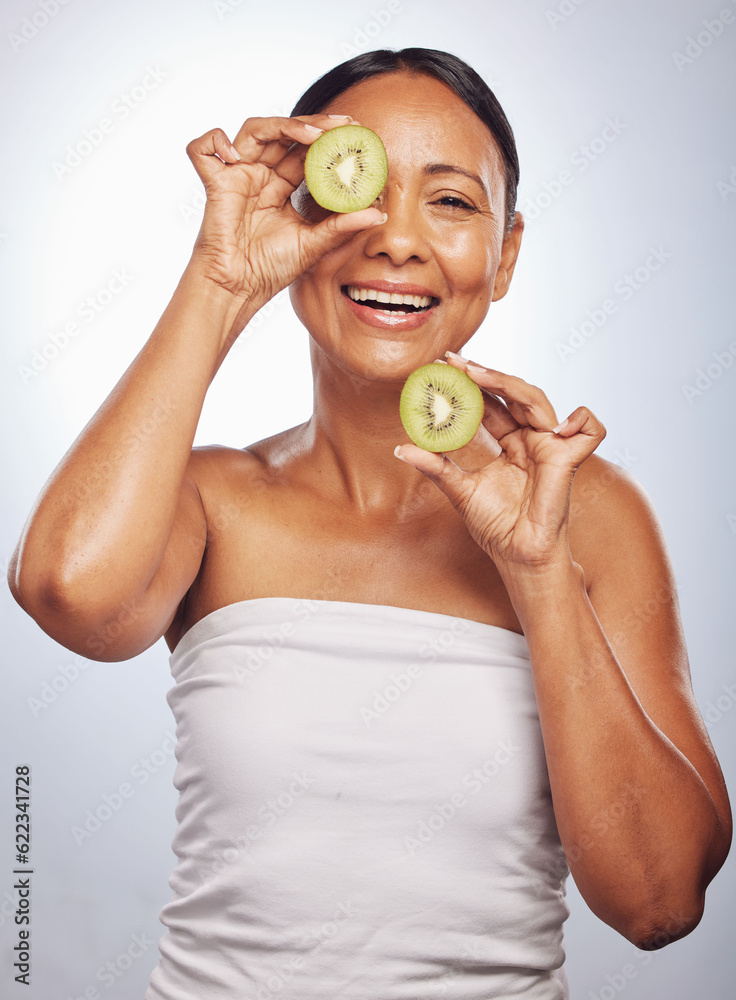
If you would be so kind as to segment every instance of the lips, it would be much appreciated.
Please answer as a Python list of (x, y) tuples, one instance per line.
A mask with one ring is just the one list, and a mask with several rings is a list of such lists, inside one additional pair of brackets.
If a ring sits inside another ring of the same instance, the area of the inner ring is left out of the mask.
[(341, 288), (342, 294), (355, 304), (362, 315), (367, 310), (379, 316), (396, 318), (411, 316), (425, 312), (439, 304), (439, 299), (432, 295), (431, 291), (420, 286), (402, 283), (398, 285), (389, 282), (379, 281), (366, 285), (346, 285)]
[(410, 331), (424, 324), (440, 302), (439, 298), (433, 295), (430, 290), (421, 286), (405, 283), (398, 284), (385, 281), (373, 281), (369, 284), (349, 284), (341, 287), (341, 292), (351, 312), (366, 324), (375, 328)]
[[(348, 284), (345, 288), (345, 294), (354, 301), (365, 302), (369, 304), (375, 303), (374, 307), (379, 309), (383, 306), (401, 307), (405, 306), (412, 310), (427, 309), (432, 303), (432, 296), (383, 291), (372, 288), (365, 288)], [(387, 311), (397, 311), (391, 309)]]

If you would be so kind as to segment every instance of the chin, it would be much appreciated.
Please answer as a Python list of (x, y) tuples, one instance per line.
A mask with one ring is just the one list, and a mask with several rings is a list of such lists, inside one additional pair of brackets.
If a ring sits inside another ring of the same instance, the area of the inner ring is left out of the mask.
[(360, 356), (330, 351), (326, 352), (334, 365), (347, 375), (353, 378), (362, 385), (366, 383), (385, 383), (394, 384), (399, 391), (410, 374), (417, 368), (436, 359), (439, 355), (435, 353), (418, 353), (414, 344), (410, 350), (404, 345), (393, 342), (377, 345), (373, 351), (361, 352)]

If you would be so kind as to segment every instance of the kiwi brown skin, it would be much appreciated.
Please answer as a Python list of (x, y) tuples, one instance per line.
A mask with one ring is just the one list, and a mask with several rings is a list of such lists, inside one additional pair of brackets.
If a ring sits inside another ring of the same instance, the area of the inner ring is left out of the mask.
[(412, 442), (425, 450), (437, 453), (454, 451), (468, 444), (479, 428), (484, 412), (483, 395), (476, 383), (464, 372), (451, 366), (434, 362), (421, 366), (409, 375), (402, 390), (400, 402), (400, 417), (403, 425)]
[[(330, 129), (311, 144), (307, 152), (304, 166), (306, 186), (317, 204), (330, 211), (341, 213), (357, 211), (369, 207), (376, 199), (385, 185), (388, 172), (388, 166), (385, 148), (379, 136), (366, 126), (346, 125)], [(352, 173), (346, 185), (346, 175), (351, 169)]]

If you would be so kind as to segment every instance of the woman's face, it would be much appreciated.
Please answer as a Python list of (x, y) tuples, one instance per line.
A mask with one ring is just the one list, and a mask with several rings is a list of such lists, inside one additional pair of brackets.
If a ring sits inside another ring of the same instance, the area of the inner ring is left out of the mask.
[[(504, 240), (505, 186), (501, 153), (487, 128), (448, 86), (429, 76), (394, 73), (374, 77), (347, 90), (325, 109), (326, 113), (346, 114), (380, 134), (388, 155), (388, 182), (375, 204), (389, 215), (386, 223), (355, 235), (348, 243), (330, 252), (293, 282), (290, 291), (294, 309), (318, 346), (343, 370), (374, 379), (403, 380), (417, 366), (443, 356), (446, 350), (459, 351), (482, 322), (491, 302), (505, 295), (519, 248), (522, 228), (520, 215), (514, 231)], [(316, 205), (303, 184), (293, 198), (297, 209), (312, 222), (327, 218), (329, 213)], [(414, 304), (385, 304), (376, 300), (356, 301), (365, 292), (418, 296)]]

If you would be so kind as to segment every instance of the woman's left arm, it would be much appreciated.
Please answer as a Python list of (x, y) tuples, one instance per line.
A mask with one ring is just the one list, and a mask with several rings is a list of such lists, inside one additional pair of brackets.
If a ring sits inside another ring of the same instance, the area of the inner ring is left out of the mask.
[[(731, 812), (722, 773), (694, 698), (673, 573), (656, 516), (644, 491), (622, 470), (592, 454), (606, 432), (589, 410), (578, 408), (556, 435), (557, 417), (543, 392), (518, 378), (472, 367), (469, 373), (485, 392), (488, 463), (468, 473), (447, 458), (404, 444), (399, 455), (433, 479), (463, 515), (473, 536), (495, 561), (527, 638), (557, 826), (571, 872), (590, 909), (640, 948), (658, 948), (691, 932), (703, 914), (705, 888), (725, 861), (731, 841)], [(467, 367), (465, 360), (450, 358), (455, 367)]]
[[(731, 841), (731, 814), (723, 777), (693, 694), (674, 578), (653, 509), (640, 488), (624, 473), (607, 464), (596, 476), (590, 473), (572, 491), (572, 510), (586, 508), (571, 529), (571, 547), (588, 568), (584, 578), (579, 562), (548, 572), (506, 574), (505, 582), (528, 642), (558, 830), (576, 883), (591, 910), (641, 948), (660, 947), (691, 932), (702, 917), (705, 889), (725, 861)], [(587, 560), (583, 554), (594, 542), (599, 546)], [(587, 526), (589, 530), (581, 546), (574, 545)], [(587, 487), (587, 500), (575, 504)]]

